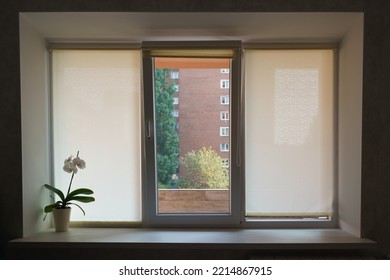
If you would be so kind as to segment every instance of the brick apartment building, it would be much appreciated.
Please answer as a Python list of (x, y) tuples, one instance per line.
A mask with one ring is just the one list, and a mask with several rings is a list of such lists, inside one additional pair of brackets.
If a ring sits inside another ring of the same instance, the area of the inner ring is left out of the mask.
[(173, 115), (177, 117), (179, 140), (180, 157), (193, 150), (198, 150), (204, 147), (210, 147), (218, 153), (222, 159), (222, 165), (228, 167), (229, 165), (230, 141), (230, 109), (229, 68), (209, 68), (205, 69), (193, 68), (171, 69), (171, 79), (174, 83), (177, 91), (174, 100), (174, 108)]

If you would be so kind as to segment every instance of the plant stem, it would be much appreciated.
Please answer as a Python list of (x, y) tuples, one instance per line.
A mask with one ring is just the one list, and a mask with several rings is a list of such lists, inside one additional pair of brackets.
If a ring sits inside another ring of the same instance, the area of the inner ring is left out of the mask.
[[(66, 198), (68, 195), (69, 195), (71, 187), (75, 172), (72, 172), (72, 174), (71, 178), (67, 192)], [(79, 152), (78, 150), (76, 157), (78, 157), (79, 156)]]
[(72, 183), (74, 176), (75, 173), (73, 171), (72, 174), (68, 189), (66, 197), (69, 195)]

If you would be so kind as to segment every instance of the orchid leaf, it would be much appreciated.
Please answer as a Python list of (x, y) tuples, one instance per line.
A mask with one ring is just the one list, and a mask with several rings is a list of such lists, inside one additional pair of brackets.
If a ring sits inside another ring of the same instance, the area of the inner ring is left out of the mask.
[(73, 200), (85, 203), (87, 203), (95, 201), (95, 198), (94, 197), (84, 196), (75, 196), (69, 201), (73, 201)]
[(68, 205), (74, 205), (78, 207), (83, 213), (85, 216), (85, 212), (82, 207), (75, 203), (68, 203)]
[(65, 197), (62, 191), (58, 189), (47, 184), (44, 184), (44, 187), (52, 191), (58, 195), (63, 202), (65, 199)]
[(91, 189), (85, 188), (81, 188), (77, 189), (73, 191), (67, 196), (67, 200), (71, 200), (71, 198), (77, 195), (82, 194), (88, 195), (93, 194), (93, 191)]
[(48, 205), (44, 208), (44, 212), (47, 213), (52, 212), (53, 209), (61, 205), (62, 203), (59, 201), (56, 202), (52, 204)]

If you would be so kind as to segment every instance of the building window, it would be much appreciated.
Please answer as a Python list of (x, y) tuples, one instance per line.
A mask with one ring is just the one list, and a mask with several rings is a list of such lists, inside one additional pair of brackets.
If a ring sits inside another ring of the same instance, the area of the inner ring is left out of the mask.
[(178, 105), (179, 103), (179, 97), (174, 97), (173, 99), (173, 103), (174, 105)]
[(231, 69), (228, 68), (224, 68), (219, 71), (224, 74), (228, 74), (230, 71), (229, 70)]
[(220, 127), (220, 136), (229, 136), (229, 127)]
[(220, 88), (223, 89), (229, 89), (230, 85), (230, 84), (229, 80), (220, 80)]
[(179, 118), (179, 110), (178, 109), (174, 109), (172, 112), (172, 115), (177, 118), (178, 116)]
[(221, 162), (222, 167), (227, 168), (229, 167), (229, 159), (225, 158), (223, 158), (222, 157)]
[(220, 146), (220, 151), (223, 152), (228, 152), (229, 150), (229, 144), (225, 143), (221, 143)]
[(170, 75), (171, 77), (171, 79), (179, 79), (179, 72), (177, 71), (172, 71)]
[(220, 112), (220, 120), (227, 121), (229, 120), (229, 112), (227, 111), (222, 111), (224, 112)]
[(221, 96), (220, 99), (220, 104), (225, 105), (229, 105), (230, 101), (230, 99), (228, 95), (224, 95), (226, 96)]
[(179, 85), (175, 85), (173, 86), (175, 91), (175, 92), (179, 92)]

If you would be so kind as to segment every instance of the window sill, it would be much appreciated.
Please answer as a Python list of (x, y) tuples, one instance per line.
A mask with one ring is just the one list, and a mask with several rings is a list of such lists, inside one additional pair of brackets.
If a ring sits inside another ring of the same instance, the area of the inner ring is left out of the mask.
[[(123, 228), (72, 228), (69, 232), (61, 233), (55, 233), (52, 229), (25, 238), (13, 240), (8, 245), (9, 257), (26, 259), (48, 257), (47, 251), (52, 249), (54, 257), (58, 257), (58, 250), (65, 250), (69, 252), (62, 258), (101, 258), (96, 254), (99, 250), (106, 252), (104, 259), (117, 258), (131, 258), (131, 251), (140, 259), (176, 258), (195, 258), (188, 256), (189, 252), (195, 253), (196, 258), (203, 258), (199, 251), (208, 252), (223, 252), (227, 259), (231, 257), (226, 252), (234, 253), (232, 258), (240, 258), (258, 254), (258, 252), (303, 252), (330, 253), (335, 254), (367, 251), (375, 248), (375, 242), (367, 239), (357, 237), (338, 229), (320, 229), (316, 230), (292, 229), (287, 230), (231, 229), (167, 229)], [(138, 253), (150, 251), (150, 255), (146, 254), (144, 258)], [(212, 255), (206, 254), (205, 258), (213, 258)], [(85, 253), (80, 255), (77, 251), (82, 251)], [(36, 250), (36, 255), (30, 254)], [(91, 252), (86, 256), (85, 251)], [(128, 253), (123, 255), (124, 251)]]

